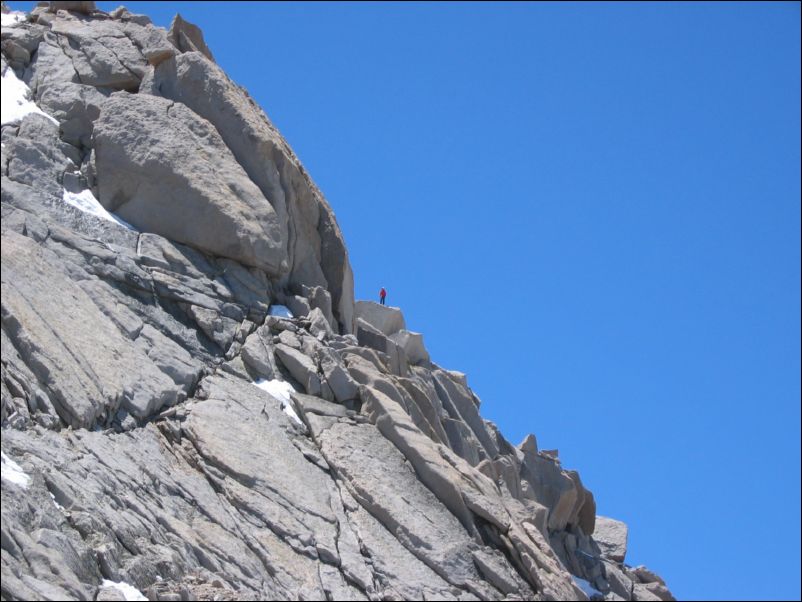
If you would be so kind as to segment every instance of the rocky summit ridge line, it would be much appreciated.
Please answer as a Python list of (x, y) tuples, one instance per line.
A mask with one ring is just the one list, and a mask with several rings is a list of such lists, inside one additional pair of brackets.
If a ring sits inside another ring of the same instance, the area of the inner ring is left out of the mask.
[(441, 368), (431, 360), (420, 334), (408, 331), (400, 309), (355, 300), (347, 249), (331, 208), (288, 145), (257, 104), (218, 67), (198, 28), (177, 15), (168, 32), (122, 7), (105, 14), (91, 2), (43, 2), (27, 16), (3, 10), (2, 239), (2, 600), (133, 600), (140, 592), (152, 600), (236, 599), (343, 600), (672, 600), (664, 582), (649, 569), (626, 565), (627, 526), (597, 515), (595, 501), (575, 471), (563, 469), (556, 452), (539, 450), (533, 435), (514, 447), (479, 413), (480, 403), (463, 374)]

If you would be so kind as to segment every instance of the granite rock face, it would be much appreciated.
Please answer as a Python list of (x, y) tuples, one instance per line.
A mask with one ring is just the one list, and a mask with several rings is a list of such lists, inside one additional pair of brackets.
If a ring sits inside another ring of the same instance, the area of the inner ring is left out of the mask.
[(153, 232), (211, 254), (263, 269), (270, 276), (279, 276), (288, 269), (286, 245), (274, 210), (237, 162), (213, 126), (183, 104), (151, 95), (118, 93), (103, 102), (93, 129), (95, 164), (100, 203), (143, 232)]
[(534, 435), (515, 447), (480, 412), (480, 402), (463, 375), (434, 364), (419, 333), (409, 332), (401, 310), (353, 300), (353, 277), (344, 240), (331, 208), (262, 109), (216, 65), (199, 29), (177, 15), (169, 32), (122, 7), (105, 14), (91, 2), (52, 2), (2, 28), (2, 71), (28, 85), (25, 98), (42, 110), (2, 121), (2, 361), (0, 365), (0, 418), (2, 422), (2, 598), (6, 600), (119, 600), (130, 585), (154, 600), (232, 599), (349, 600), (582, 600), (588, 597), (574, 578), (585, 579), (606, 599), (673, 599), (663, 580), (646, 568), (625, 565), (627, 525), (596, 515), (596, 501), (575, 471), (563, 469), (556, 453), (539, 450)]

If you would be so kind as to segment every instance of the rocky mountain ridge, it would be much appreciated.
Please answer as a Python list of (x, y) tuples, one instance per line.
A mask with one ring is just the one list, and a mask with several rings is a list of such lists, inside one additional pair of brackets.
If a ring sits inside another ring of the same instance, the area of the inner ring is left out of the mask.
[(262, 109), (218, 67), (198, 28), (177, 16), (168, 32), (122, 7), (105, 14), (91, 2), (44, 2), (28, 15), (2, 15), (3, 118), (2, 131), (2, 599), (117, 599), (138, 589), (151, 599), (296, 599), (333, 600), (436, 599), (673, 600), (663, 581), (646, 568), (625, 565), (627, 529), (621, 522), (596, 516), (596, 502), (575, 471), (564, 470), (556, 453), (539, 450), (533, 435), (514, 447), (479, 413), (480, 403), (463, 375), (432, 363), (421, 335), (407, 330), (401, 310), (355, 299), (348, 253), (332, 209)]

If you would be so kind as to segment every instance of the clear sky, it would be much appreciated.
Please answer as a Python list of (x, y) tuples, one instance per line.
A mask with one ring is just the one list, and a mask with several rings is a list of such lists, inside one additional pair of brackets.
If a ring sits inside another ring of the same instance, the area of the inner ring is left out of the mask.
[(559, 448), (565, 466), (577, 469), (596, 497), (599, 513), (624, 520), (630, 527), (629, 564), (645, 563), (661, 574), (680, 599), (800, 599), (800, 7), (799, 3), (622, 4), (305, 4), (128, 2), (128, 7), (167, 27), (175, 11), (201, 27), (219, 64), (264, 107), (327, 196), (347, 239), (359, 298), (375, 298), (381, 285), (389, 289), (388, 302), (403, 308), (409, 328), (423, 333), (434, 362), (467, 373), (484, 411), (514, 444), (533, 431), (542, 448)]

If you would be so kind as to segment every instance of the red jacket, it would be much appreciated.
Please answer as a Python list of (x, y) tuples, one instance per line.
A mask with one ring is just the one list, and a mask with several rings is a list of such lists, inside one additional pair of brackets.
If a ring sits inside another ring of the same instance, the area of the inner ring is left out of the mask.
[(386, 291), (384, 288), (381, 288), (380, 293), (379, 293), (381, 298), (387, 297), (386, 296), (387, 292)]

